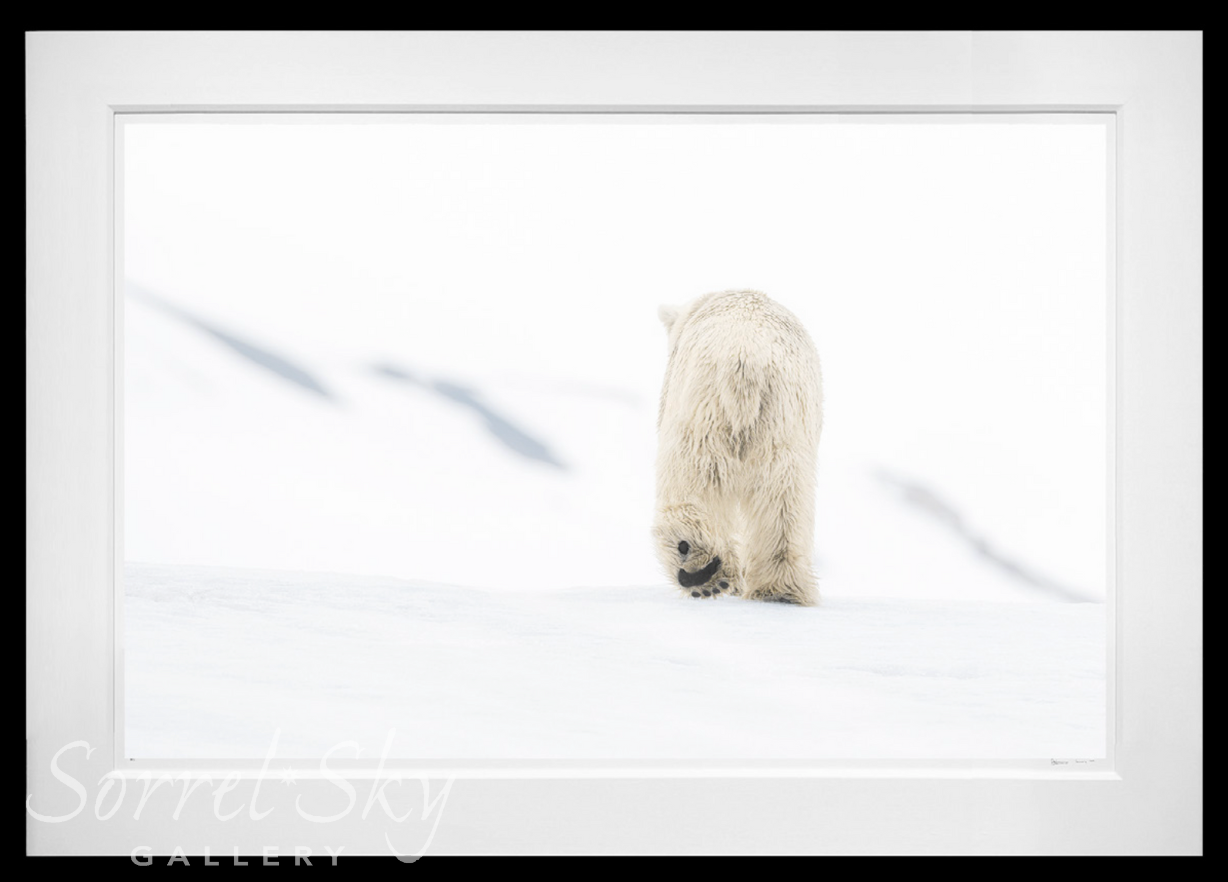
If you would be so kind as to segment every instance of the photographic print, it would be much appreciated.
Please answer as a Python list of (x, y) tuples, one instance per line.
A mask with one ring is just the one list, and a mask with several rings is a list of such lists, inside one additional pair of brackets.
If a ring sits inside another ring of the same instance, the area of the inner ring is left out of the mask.
[(426, 760), (1095, 760), (1107, 756), (1112, 260), (1112, 115), (512, 114), (150, 115), (117, 124), (122, 551), (123, 755), (132, 759), (261, 758), (275, 737), (279, 756), (318, 758), (332, 750)]

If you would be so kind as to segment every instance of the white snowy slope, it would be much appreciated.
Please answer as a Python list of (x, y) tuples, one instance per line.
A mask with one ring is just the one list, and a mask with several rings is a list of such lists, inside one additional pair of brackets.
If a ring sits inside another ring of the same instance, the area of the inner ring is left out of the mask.
[[(815, 610), (679, 598), (660, 573), (650, 543), (655, 408), (650, 389), (606, 387), (527, 373), (456, 375), (404, 357), (313, 351), (282, 339), (258, 339), (241, 324), (132, 297), (127, 304), (125, 432), (126, 585), (126, 749), (134, 757), (262, 756), (277, 729), (280, 755), (318, 756), (337, 743), (356, 740), (373, 757), (394, 729), (394, 755), (429, 758), (1004, 758), (1103, 755), (1105, 606), (1066, 602), (1002, 564), (1018, 560), (1010, 539), (944, 508), (943, 494), (854, 452), (836, 423), (821, 454), (815, 560), (825, 603)], [(1026, 573), (1065, 575), (1066, 569), (1023, 561)]]
[[(588, 585), (647, 585), (663, 579), (648, 533), (652, 517), (656, 406), (651, 385), (626, 389), (585, 386), (547, 375), (447, 374), (407, 358), (307, 353), (282, 340), (252, 342), (247, 329), (202, 313), (176, 314), (177, 306), (142, 295), (129, 297), (126, 309), (125, 494), (127, 560), (146, 562), (366, 574), (499, 589), (565, 588)], [(815, 561), (825, 596), (941, 598), (1006, 601), (1071, 599), (1045, 592), (975, 548), (986, 527), (972, 520), (963, 534), (931, 506), (910, 502), (893, 469), (857, 453), (837, 422), (821, 443)], [(1034, 568), (1043, 576), (1067, 577), (1061, 556)], [(1073, 599), (1100, 599), (1094, 587), (1077, 584)], [(990, 535), (993, 547), (1011, 559), (1012, 543)], [(1015, 503), (1009, 494), (996, 503), (1001, 510)]]
[(279, 730), (277, 756), (318, 757), (340, 742), (356, 741), (366, 758), (378, 756), (390, 730), (395, 732), (390, 755), (423, 758), (976, 758), (1099, 757), (1104, 755), (1105, 607), (1099, 604), (833, 599), (812, 610), (729, 599), (694, 601), (664, 587), (524, 591), (484, 590), (355, 576), (128, 564), (126, 571), (126, 750), (133, 757), (262, 757)]

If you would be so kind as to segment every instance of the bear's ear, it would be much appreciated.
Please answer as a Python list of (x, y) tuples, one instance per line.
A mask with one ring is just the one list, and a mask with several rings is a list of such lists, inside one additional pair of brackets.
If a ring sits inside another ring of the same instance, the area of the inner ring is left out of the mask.
[(658, 316), (666, 328), (667, 334), (671, 331), (673, 326), (680, 314), (680, 310), (678, 307), (669, 305), (662, 305), (658, 307)]

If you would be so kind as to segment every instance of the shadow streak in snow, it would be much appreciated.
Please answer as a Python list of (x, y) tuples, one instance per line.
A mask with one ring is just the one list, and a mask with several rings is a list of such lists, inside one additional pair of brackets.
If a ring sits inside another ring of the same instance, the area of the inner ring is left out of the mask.
[(126, 287), (128, 296), (153, 306), (206, 334), (244, 358), (284, 380), (294, 384), (307, 391), (326, 399), (332, 399), (333, 395), (308, 371), (284, 357), (264, 347), (220, 327), (144, 289), (129, 283)]
[(381, 363), (373, 366), (374, 372), (389, 379), (422, 387), (473, 411), (483, 418), (485, 427), (504, 445), (521, 456), (564, 470), (566, 466), (556, 457), (547, 445), (527, 433), (484, 403), (473, 390), (452, 382), (440, 379), (428, 380), (420, 379), (399, 366), (386, 363)]
[(969, 527), (959, 513), (946, 501), (920, 482), (880, 469), (875, 474), (883, 482), (901, 491), (904, 500), (913, 505), (958, 535), (981, 557), (1031, 588), (1052, 598), (1068, 602), (1097, 602), (1095, 598), (1057, 582), (1005, 555), (983, 536)]

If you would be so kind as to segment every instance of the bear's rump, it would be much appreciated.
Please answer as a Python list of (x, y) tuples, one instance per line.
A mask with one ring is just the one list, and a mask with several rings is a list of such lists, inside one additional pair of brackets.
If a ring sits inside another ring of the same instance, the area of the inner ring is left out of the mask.
[(665, 436), (674, 435), (688, 447), (705, 448), (709, 454), (745, 460), (760, 450), (778, 446), (800, 430), (805, 435), (804, 416), (789, 404), (803, 400), (798, 378), (788, 376), (768, 359), (754, 359), (734, 354), (727, 358), (707, 360), (690, 366), (692, 370), (684, 370), (663, 408), (661, 429)]

